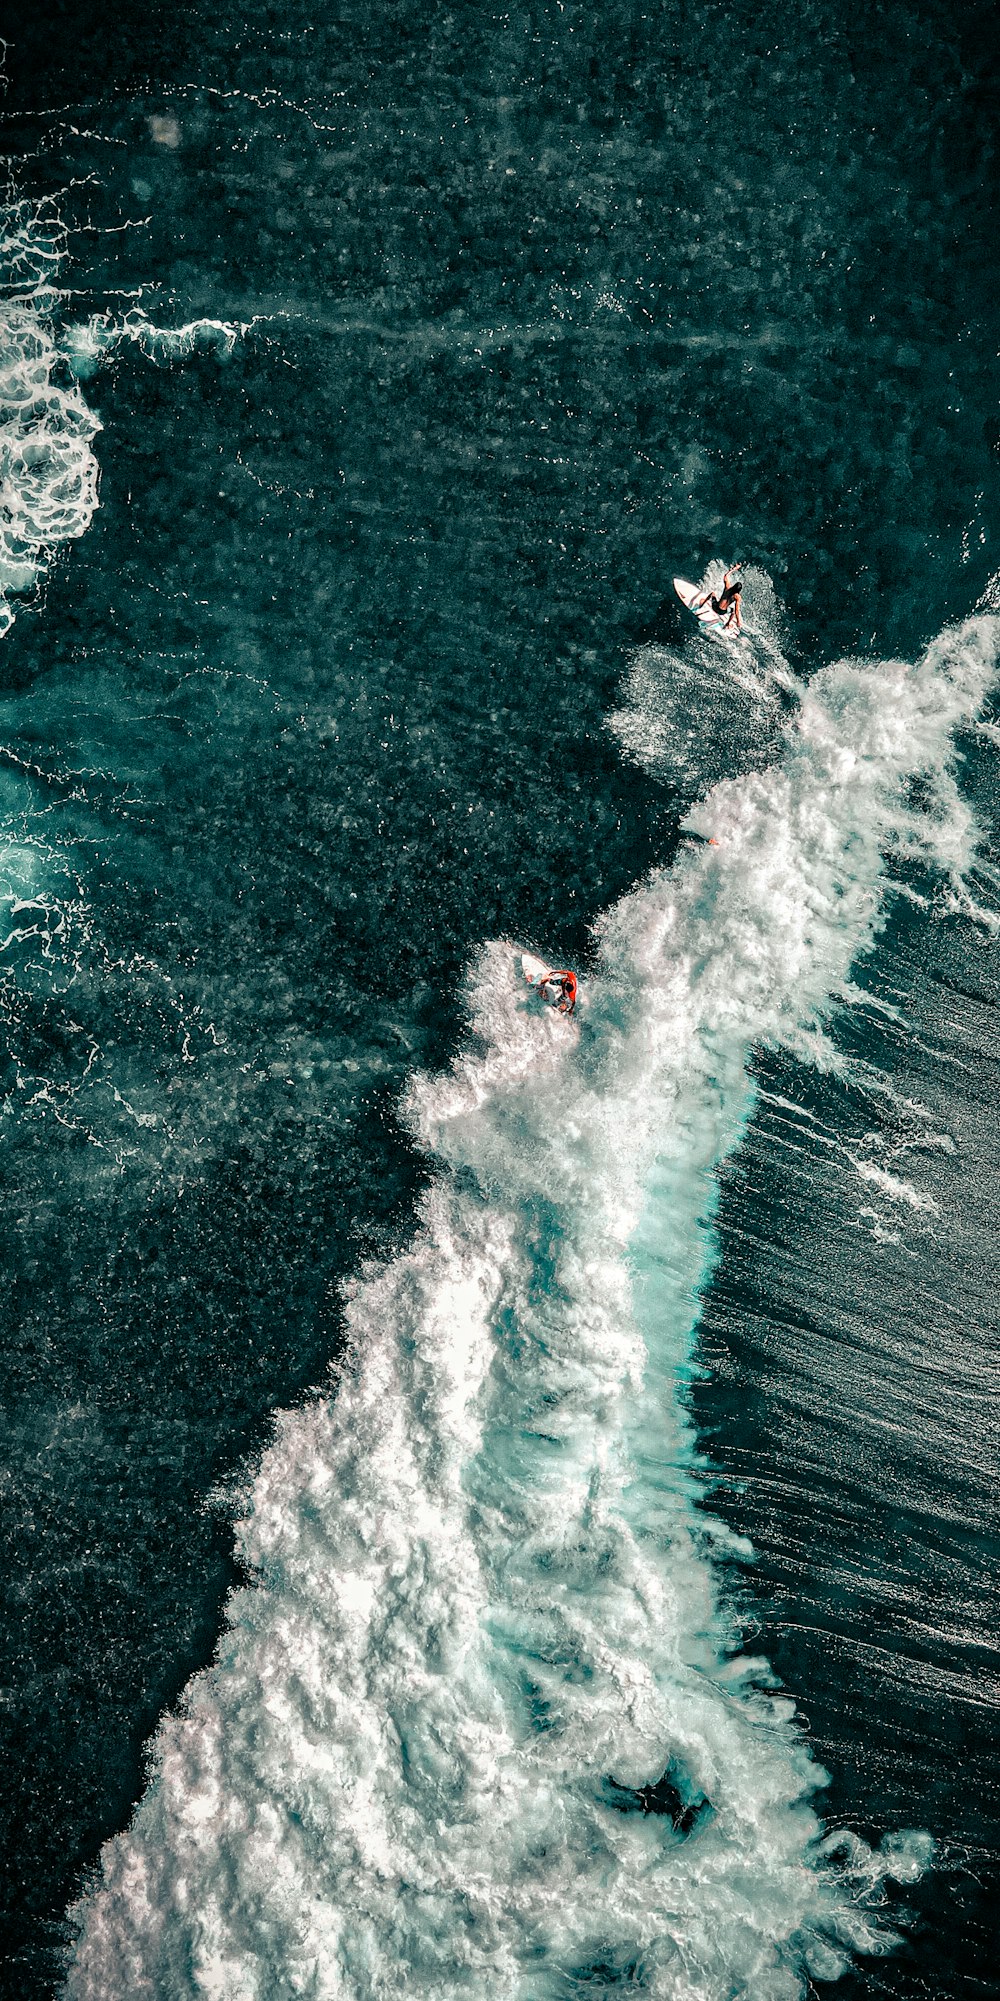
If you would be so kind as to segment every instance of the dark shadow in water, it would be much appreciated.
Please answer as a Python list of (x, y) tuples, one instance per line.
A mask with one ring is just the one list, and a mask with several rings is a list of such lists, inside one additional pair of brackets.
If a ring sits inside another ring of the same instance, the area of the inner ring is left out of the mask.
[(604, 1799), (614, 1810), (623, 1813), (636, 1812), (668, 1818), (675, 1832), (684, 1837), (690, 1836), (711, 1809), (710, 1803), (703, 1794), (692, 1799), (689, 1782), (681, 1787), (674, 1767), (669, 1765), (658, 1781), (636, 1789), (623, 1786), (610, 1777), (605, 1781)]

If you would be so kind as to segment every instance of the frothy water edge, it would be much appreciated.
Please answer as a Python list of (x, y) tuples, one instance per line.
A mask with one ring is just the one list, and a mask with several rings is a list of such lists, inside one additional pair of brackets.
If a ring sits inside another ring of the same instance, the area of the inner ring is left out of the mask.
[(0, 524), (0, 638), (15, 621), (14, 600), (35, 589), (55, 548), (86, 533), (98, 505), (98, 465), (92, 447), (101, 422), (88, 407), (58, 347), (53, 320), (59, 305), (58, 283), (66, 252), (65, 229), (50, 207), (19, 200), (0, 209), (0, 489), (4, 498)]
[(13, 626), (17, 603), (37, 589), (56, 550), (87, 533), (99, 505), (99, 465), (92, 446), (102, 424), (87, 404), (79, 385), (122, 349), (134, 347), (151, 361), (170, 364), (204, 350), (225, 357), (252, 324), (201, 317), (172, 328), (157, 326), (141, 306), (119, 316), (99, 311), (83, 322), (63, 324), (64, 298), (59, 288), (67, 253), (67, 232), (54, 205), (19, 198), (0, 206), (0, 639)]

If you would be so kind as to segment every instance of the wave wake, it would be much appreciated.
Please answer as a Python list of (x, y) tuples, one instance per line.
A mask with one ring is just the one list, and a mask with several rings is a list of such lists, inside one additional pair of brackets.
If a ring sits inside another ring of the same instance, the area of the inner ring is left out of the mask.
[(1000, 621), (986, 615), (940, 637), (917, 666), (835, 664), (803, 688), (776, 765), (718, 784), (688, 817), (702, 843), (644, 881), (605, 916), (577, 1021), (532, 1011), (508, 943), (487, 946), (469, 987), (469, 1040), (447, 1076), (415, 1080), (407, 1104), (413, 1130), (440, 1163), (407, 1254), (356, 1282), (348, 1303), (350, 1349), (332, 1396), (281, 1418), (249, 1492), (237, 1542), (258, 1583), (234, 1596), (217, 1659), (158, 1733), (150, 1786), (129, 1832), (104, 1849), (100, 1880), (76, 1910), (77, 1939), (66, 1992), (75, 2001), (206, 1996), (215, 2001), (372, 2001), (407, 1995), (547, 2001), (616, 1985), (680, 2001), (793, 2001), (812, 1977), (835, 1977), (853, 1952), (886, 1950), (885, 1878), (913, 1879), (930, 1858), (929, 1836), (890, 1834), (876, 1853), (847, 1833), (826, 1834), (810, 1802), (823, 1777), (764, 1662), (743, 1657), (725, 1590), (726, 1534), (699, 1505), (698, 1462), (684, 1401), (703, 1282), (713, 1260), (713, 1171), (738, 1141), (753, 1106), (746, 1062), (755, 1044), (780, 1042), (817, 1062), (833, 1061), (822, 1023), (885, 919), (887, 855), (918, 856), (957, 881), (975, 843), (950, 775), (953, 730), (975, 717), (994, 674)]

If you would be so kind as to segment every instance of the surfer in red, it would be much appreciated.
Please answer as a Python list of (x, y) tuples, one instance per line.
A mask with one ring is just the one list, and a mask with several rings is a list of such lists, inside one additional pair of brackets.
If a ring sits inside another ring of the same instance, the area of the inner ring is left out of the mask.
[(552, 970), (539, 985), (539, 992), (545, 1000), (563, 1014), (570, 1015), (574, 1012), (577, 998), (578, 984), (576, 976), (570, 969)]

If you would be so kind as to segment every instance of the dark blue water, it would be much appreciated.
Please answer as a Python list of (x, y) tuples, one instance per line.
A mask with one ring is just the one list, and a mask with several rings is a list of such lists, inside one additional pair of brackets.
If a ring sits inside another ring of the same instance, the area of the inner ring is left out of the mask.
[[(461, 9), (173, 13), (168, 21), (12, 10), (1, 145), (11, 164), (3, 486), (15, 548), (2, 660), (4, 1230), (6, 1992), (47, 1995), (61, 1979), (67, 1904), (144, 1789), (143, 1744), (213, 1649), (236, 1570), (229, 1485), (342, 1349), (344, 1279), (406, 1247), (431, 1165), (397, 1111), (408, 1078), (464, 1044), (459, 982), (492, 937), (591, 968), (593, 920), (676, 849), (680, 815), (712, 783), (783, 756), (788, 690), (730, 688), (684, 630), (669, 580), (735, 556), (769, 578), (768, 641), (803, 679), (845, 654), (910, 658), (989, 589), (1000, 456), (992, 247), (997, 34), (990, 9), (941, 7), (581, 10), (568, 5), (504, 15)], [(721, 1486), (706, 1502), (759, 1552), (744, 1581), (730, 1558), (722, 1586), (801, 1709), (807, 1745), (832, 1776), (825, 1816), (867, 1838), (922, 1828), (940, 1843), (936, 1866), (900, 1893), (913, 1914), (902, 1950), (845, 1975), (841, 1993), (987, 1995), (998, 1818), (995, 1737), (995, 1315), (990, 1190), (997, 1143), (994, 908), (995, 745), (970, 734), (959, 781), (986, 841), (971, 916), (934, 862), (895, 853), (883, 932), (831, 1034), (843, 1067), (759, 1049), (757, 1114), (723, 1174), (692, 1412)], [(629, 1958), (610, 1919), (606, 1946), (560, 1961), (560, 1980), (679, 1992), (666, 1965)], [(806, 1960), (782, 1944), (783, 1990), (737, 1951), (691, 1992), (795, 1993)], [(497, 1935), (495, 1991), (553, 1993), (510, 1969)], [(279, 1944), (260, 1996), (297, 1989)], [(161, 1963), (158, 1993), (259, 1991), (188, 1984)]]

